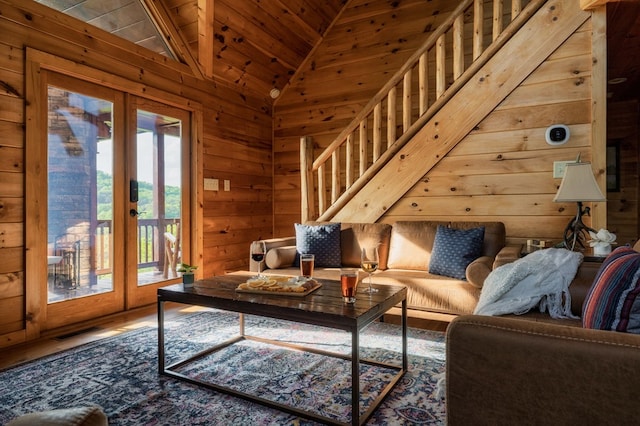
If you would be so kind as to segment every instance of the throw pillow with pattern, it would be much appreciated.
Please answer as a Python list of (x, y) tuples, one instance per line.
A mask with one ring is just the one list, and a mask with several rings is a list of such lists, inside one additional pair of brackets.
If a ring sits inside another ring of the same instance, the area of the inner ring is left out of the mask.
[(299, 254), (315, 254), (314, 264), (317, 267), (341, 267), (341, 223), (336, 223), (317, 225), (306, 225), (295, 223), (296, 241), (296, 257), (295, 264), (299, 266)]

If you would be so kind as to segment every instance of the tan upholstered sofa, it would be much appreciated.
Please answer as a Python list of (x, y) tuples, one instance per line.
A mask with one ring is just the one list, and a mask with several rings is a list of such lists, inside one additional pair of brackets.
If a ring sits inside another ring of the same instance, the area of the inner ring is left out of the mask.
[[(430, 317), (424, 313), (435, 313), (447, 315), (458, 315), (472, 312), (478, 300), (483, 281), (493, 268), (519, 257), (520, 246), (506, 246), (505, 228), (502, 222), (445, 222), (423, 221), (403, 221), (390, 224), (342, 223), (340, 233), (341, 265), (345, 267), (360, 267), (360, 248), (376, 244), (379, 248), (379, 270), (373, 274), (373, 282), (383, 284), (399, 283), (408, 286), (407, 299), (410, 317)], [(429, 263), (438, 225), (456, 229), (469, 229), (484, 226), (485, 230), (481, 256), (470, 264), (466, 270), (466, 279), (457, 279), (429, 273)], [(266, 240), (267, 253), (262, 267), (266, 274), (300, 275), (299, 267), (293, 266), (296, 254), (296, 236)], [(338, 279), (340, 268), (315, 267), (314, 277)], [(251, 271), (257, 271), (258, 264), (250, 259)], [(367, 276), (361, 272), (361, 280)]]
[[(640, 335), (627, 333), (584, 328), (580, 319), (551, 319), (547, 313), (531, 312), (524, 315), (489, 316), (465, 315), (454, 318), (447, 330), (447, 363), (446, 390), (447, 422), (448, 426), (467, 425), (572, 425), (576, 424), (597, 425), (638, 424), (635, 393), (640, 387)], [(585, 298), (592, 284), (597, 278), (599, 267), (597, 263), (583, 262), (570, 286), (572, 313), (581, 317)], [(639, 251), (640, 244), (636, 243), (634, 250)]]

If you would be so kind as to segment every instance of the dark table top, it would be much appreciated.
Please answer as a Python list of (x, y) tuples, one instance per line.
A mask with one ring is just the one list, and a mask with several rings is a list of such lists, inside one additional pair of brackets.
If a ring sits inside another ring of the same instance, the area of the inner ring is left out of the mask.
[(361, 292), (365, 287), (361, 282), (354, 305), (343, 303), (339, 282), (334, 280), (316, 279), (322, 284), (320, 288), (303, 297), (291, 295), (285, 293), (261, 294), (236, 292), (237, 286), (256, 274), (248, 272), (239, 272), (222, 276), (217, 276), (196, 281), (193, 287), (183, 289), (183, 284), (176, 284), (158, 289), (158, 300), (204, 306), (231, 311), (270, 317), (347, 330), (360, 329), (378, 318), (392, 307), (406, 299), (406, 287), (399, 285), (375, 285), (380, 291), (371, 295)]

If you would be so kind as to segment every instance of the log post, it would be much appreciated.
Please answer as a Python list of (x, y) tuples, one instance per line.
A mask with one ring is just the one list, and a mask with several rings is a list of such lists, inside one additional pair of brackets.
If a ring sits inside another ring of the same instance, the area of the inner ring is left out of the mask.
[(301, 223), (304, 223), (315, 218), (313, 172), (313, 141), (311, 137), (305, 137), (300, 138), (300, 162), (301, 166), (300, 170), (301, 178)]

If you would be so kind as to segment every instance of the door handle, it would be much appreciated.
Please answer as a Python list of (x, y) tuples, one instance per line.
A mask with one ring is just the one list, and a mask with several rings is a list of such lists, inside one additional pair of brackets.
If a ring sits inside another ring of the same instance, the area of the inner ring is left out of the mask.
[(135, 209), (131, 208), (133, 209), (130, 209), (129, 213), (131, 217), (135, 217), (139, 215), (139, 212)]

